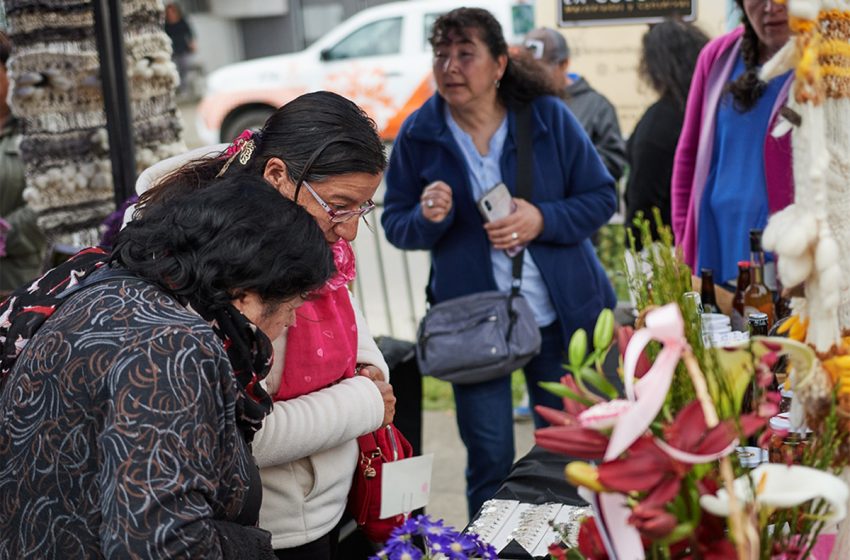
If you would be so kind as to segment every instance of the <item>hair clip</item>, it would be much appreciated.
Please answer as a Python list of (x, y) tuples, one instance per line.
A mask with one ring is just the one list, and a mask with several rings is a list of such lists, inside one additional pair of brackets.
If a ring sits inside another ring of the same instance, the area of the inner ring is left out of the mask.
[(239, 152), (239, 161), (241, 165), (246, 165), (252, 156), (255, 149), (255, 143), (253, 139), (250, 139), (242, 143)]
[(254, 140), (255, 133), (248, 129), (246, 129), (230, 144), (223, 155), (227, 160), (216, 176), (216, 178), (223, 176), (230, 166), (234, 159), (238, 156), (239, 163), (244, 166), (249, 162), (256, 148), (256, 144)]

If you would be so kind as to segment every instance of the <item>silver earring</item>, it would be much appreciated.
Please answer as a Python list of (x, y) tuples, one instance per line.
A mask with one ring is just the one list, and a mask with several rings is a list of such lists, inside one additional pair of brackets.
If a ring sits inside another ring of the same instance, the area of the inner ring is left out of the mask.
[(496, 89), (499, 89), (500, 85), (500, 79), (496, 79), (494, 82)]

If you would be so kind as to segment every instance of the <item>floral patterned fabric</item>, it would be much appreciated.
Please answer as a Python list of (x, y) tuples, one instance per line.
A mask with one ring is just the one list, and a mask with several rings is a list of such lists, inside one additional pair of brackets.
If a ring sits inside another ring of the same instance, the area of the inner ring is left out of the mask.
[[(255, 523), (260, 502), (258, 473), (237, 419), (237, 399), (241, 391), (222, 342), (206, 321), (155, 286), (140, 280), (116, 279), (97, 284), (69, 297), (43, 324), (20, 353), (0, 392), (0, 558), (93, 558), (108, 557), (169, 558), (221, 558), (235, 540), (270, 549), (268, 533), (233, 523)], [(251, 555), (250, 547), (240, 552)]]

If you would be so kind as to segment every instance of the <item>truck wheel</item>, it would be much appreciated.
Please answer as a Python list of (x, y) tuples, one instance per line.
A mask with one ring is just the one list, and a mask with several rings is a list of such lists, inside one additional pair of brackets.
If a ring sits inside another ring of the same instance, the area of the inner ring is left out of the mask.
[(232, 119), (228, 118), (221, 130), (220, 142), (231, 142), (246, 129), (256, 130), (262, 127), (267, 119), (274, 111), (272, 108), (263, 109), (257, 108), (241, 113)]

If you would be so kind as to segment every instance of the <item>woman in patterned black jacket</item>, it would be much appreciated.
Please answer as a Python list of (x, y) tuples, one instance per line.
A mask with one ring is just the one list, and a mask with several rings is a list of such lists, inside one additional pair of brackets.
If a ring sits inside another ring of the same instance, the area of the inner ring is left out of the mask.
[(260, 178), (241, 177), (153, 206), (121, 232), (111, 255), (99, 249), (86, 250), (0, 303), (0, 558), (274, 558), (268, 533), (256, 528), (262, 490), (257, 469), (250, 452), (250, 441), (272, 404), (259, 382), (269, 370), (272, 339), (291, 323), (303, 294), (324, 284), (334, 271), (333, 259), (322, 232), (311, 216)]

